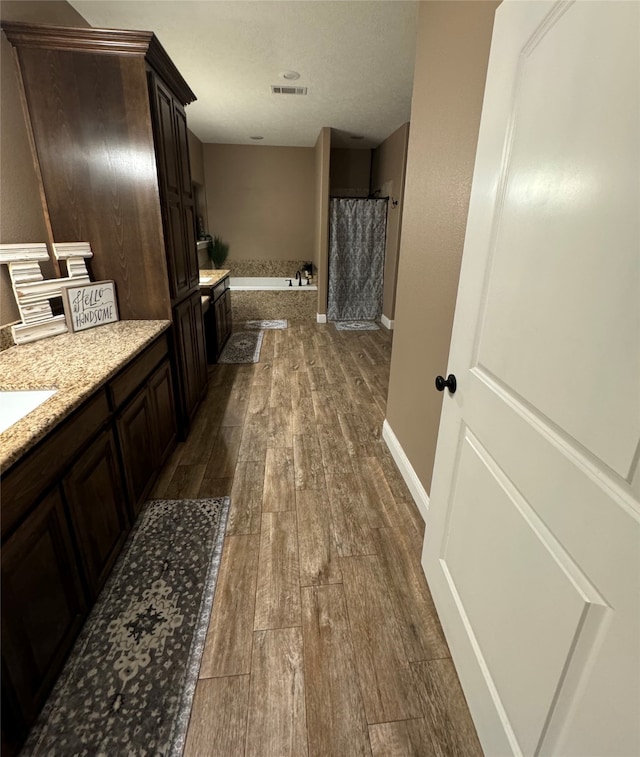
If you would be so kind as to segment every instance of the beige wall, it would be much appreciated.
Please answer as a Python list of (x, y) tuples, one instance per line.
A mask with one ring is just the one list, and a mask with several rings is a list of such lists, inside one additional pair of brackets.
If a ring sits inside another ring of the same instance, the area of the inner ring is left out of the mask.
[(404, 190), (409, 128), (408, 122), (396, 130), (373, 152), (371, 186), (372, 192), (378, 192), (381, 197), (389, 196), (387, 223), (387, 235), (385, 257), (383, 299), (382, 312), (390, 321), (394, 321), (398, 263), (398, 251), (400, 247), (401, 229), (404, 201)]
[[(20, 97), (11, 45), (2, 32), (0, 45), (0, 243), (37, 242), (50, 242), (40, 198), (40, 191), (29, 143)], [(19, 2), (3, 0), (0, 6), (0, 19), (5, 20), (87, 27), (86, 21), (66, 2), (49, 1), (35, 2), (24, 0)], [(0, 326), (15, 321), (19, 317), (6, 266), (0, 266)], [(46, 275), (52, 275), (53, 269), (42, 267)]]
[[(201, 218), (205, 233), (208, 233), (208, 225), (205, 180), (204, 167), (204, 155), (203, 144), (196, 135), (189, 130), (187, 130), (190, 163), (192, 183), (195, 187), (196, 203), (195, 211), (198, 218)], [(206, 256), (201, 261), (201, 265), (209, 261)], [(187, 109), (187, 120), (189, 116), (188, 107)], [(199, 222), (196, 227), (199, 232)]]
[(315, 171), (313, 148), (253, 146), (218, 144), (204, 144), (204, 165), (209, 233), (220, 236), (230, 245), (229, 260), (311, 260), (314, 256), (314, 217)]
[(330, 156), (330, 195), (336, 196), (367, 197), (370, 190), (372, 150), (366, 149), (354, 149), (332, 148)]
[(435, 375), (446, 373), (449, 347), (466, 222), (494, 13), (498, 3), (481, 0), (431, 1), (420, 4), (401, 246), (400, 250), (394, 336), (387, 413), (387, 420), (426, 491), (430, 490), (442, 397), (433, 387)]
[(327, 309), (328, 287), (328, 244), (329, 222), (329, 193), (330, 189), (331, 129), (327, 127), (322, 127), (314, 148), (315, 154), (315, 222), (314, 226), (315, 244), (314, 262), (317, 266), (318, 276), (318, 314), (326, 315)]
[[(199, 185), (204, 186), (205, 182), (204, 165), (204, 157), (203, 144), (196, 135), (189, 130), (187, 130), (190, 164), (192, 181)], [(187, 106), (187, 119), (189, 114)]]

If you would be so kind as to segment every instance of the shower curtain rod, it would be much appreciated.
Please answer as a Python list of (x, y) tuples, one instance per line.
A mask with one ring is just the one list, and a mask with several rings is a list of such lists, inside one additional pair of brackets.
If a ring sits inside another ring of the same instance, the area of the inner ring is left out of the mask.
[(363, 200), (389, 200), (391, 196), (377, 197), (372, 197), (350, 196), (336, 196), (330, 195), (329, 199), (340, 199)]

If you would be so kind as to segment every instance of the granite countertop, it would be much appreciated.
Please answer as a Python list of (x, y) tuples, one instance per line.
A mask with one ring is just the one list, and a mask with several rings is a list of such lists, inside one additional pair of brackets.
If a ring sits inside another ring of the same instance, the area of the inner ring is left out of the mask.
[(0, 469), (4, 470), (32, 447), (111, 378), (132, 358), (139, 353), (171, 325), (169, 320), (149, 320), (145, 321), (121, 321), (80, 332), (63, 334), (23, 345), (15, 346), (0, 353), (0, 391), (15, 390), (58, 389), (54, 395), (0, 434)]
[(217, 284), (230, 274), (230, 270), (224, 269), (200, 269), (200, 280), (199, 282), (201, 287), (211, 287)]

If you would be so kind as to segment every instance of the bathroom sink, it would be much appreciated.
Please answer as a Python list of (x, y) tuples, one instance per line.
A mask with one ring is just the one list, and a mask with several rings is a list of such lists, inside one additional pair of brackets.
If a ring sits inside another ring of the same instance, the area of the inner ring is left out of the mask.
[(40, 405), (56, 393), (58, 389), (51, 389), (49, 390), (0, 391), (0, 433), (5, 431), (11, 426), (33, 411)]

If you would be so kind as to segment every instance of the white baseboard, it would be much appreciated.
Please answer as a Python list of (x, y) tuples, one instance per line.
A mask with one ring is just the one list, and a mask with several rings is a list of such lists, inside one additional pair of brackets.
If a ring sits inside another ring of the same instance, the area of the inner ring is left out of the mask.
[(317, 313), (316, 320), (317, 318), (317, 323), (327, 323), (327, 315), (325, 314)]
[(429, 505), (429, 497), (398, 440), (391, 428), (386, 418), (383, 423), (382, 432), (382, 436), (413, 498), (424, 521), (426, 522)]
[(388, 318), (383, 314), (382, 313), (381, 320), (382, 323), (387, 329), (392, 330), (394, 329), (394, 320), (392, 320)]

